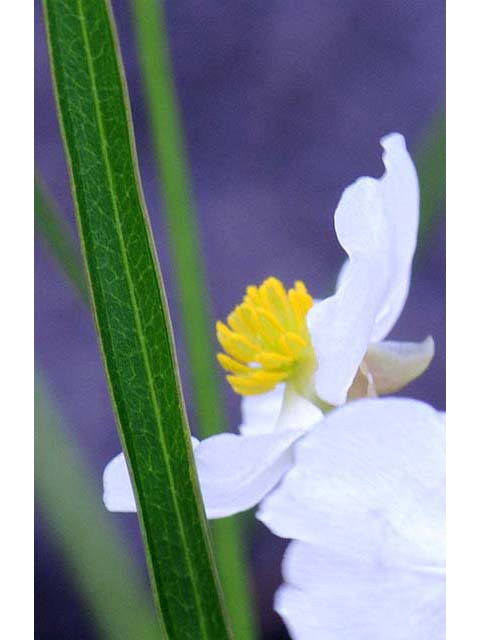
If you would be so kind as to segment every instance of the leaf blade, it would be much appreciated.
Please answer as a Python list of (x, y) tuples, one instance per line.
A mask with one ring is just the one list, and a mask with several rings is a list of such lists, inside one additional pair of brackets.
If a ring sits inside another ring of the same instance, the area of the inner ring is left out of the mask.
[[(211, 316), (210, 299), (202, 256), (200, 237), (189, 172), (186, 150), (169, 51), (164, 5), (156, 0), (132, 0), (131, 5), (133, 12), (137, 43), (158, 174), (158, 182), (162, 192), (175, 272), (176, 288), (182, 319), (182, 332), (185, 338), (195, 408), (197, 413), (199, 430), (204, 438), (223, 431), (227, 422), (219, 385), (218, 367), (212, 337), (213, 320)], [(249, 640), (256, 636), (255, 621), (251, 603), (247, 556), (239, 516), (211, 523), (219, 572), (230, 612), (235, 636), (238, 640)]]
[(168, 638), (229, 638), (229, 633), (199, 492), (180, 387), (168, 312), (140, 187), (126, 94), (109, 7), (104, 0), (43, 0), (57, 102), (70, 170), (78, 223), (93, 299), (98, 332), (121, 440), (134, 483), (141, 526), (156, 600)]

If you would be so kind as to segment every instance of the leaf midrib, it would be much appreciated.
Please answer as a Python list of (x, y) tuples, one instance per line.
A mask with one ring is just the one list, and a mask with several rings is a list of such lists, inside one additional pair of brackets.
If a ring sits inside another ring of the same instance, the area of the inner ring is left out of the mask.
[[(77, 0), (77, 6), (79, 14), (82, 34), (91, 84), (95, 111), (100, 134), (102, 138), (101, 150), (102, 158), (105, 168), (110, 189), (109, 193), (114, 213), (114, 220), (121, 251), (121, 257), (125, 271), (130, 299), (134, 314), (134, 319), (141, 349), (141, 353), (147, 375), (148, 389), (156, 418), (157, 430), (165, 461), (167, 473), (171, 487), (174, 486), (172, 469), (162, 430), (158, 425), (162, 423), (161, 415), (156, 396), (152, 373), (149, 361), (136, 297), (126, 252), (124, 238), (115, 196), (115, 189), (109, 160), (106, 152), (107, 142), (96, 84), (96, 75), (92, 61), (93, 57), (90, 48), (87, 31), (85, 27), (85, 18), (82, 0)], [(183, 548), (187, 550), (185, 556), (188, 567), (200, 621), (203, 637), (207, 639), (204, 618), (196, 583), (195, 575), (192, 569), (188, 543), (180, 513), (176, 492), (172, 489), (171, 494), (183, 544)]]

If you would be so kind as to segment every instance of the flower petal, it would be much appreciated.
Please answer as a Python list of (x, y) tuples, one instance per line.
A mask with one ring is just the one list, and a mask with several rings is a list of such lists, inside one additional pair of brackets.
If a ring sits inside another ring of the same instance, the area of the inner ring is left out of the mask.
[(248, 436), (260, 435), (270, 433), (274, 430), (281, 411), (284, 396), (285, 384), (279, 384), (273, 390), (263, 394), (242, 397), (241, 407), (242, 415), (242, 423), (239, 428), (241, 434)]
[(418, 224), (418, 183), (414, 167), (401, 134), (392, 134), (381, 140), (385, 152), (383, 157), (386, 171), (381, 179), (361, 178), (345, 190), (335, 213), (335, 227), (339, 241), (349, 258), (341, 273), (340, 285), (334, 295), (314, 305), (306, 318), (319, 364), (316, 376), (316, 390), (322, 399), (334, 405), (344, 404), (349, 389), (370, 342), (381, 340), (391, 329), (403, 307), (409, 288), (411, 262), (415, 247)]
[(295, 464), (279, 486), (262, 504), (257, 517), (277, 535), (319, 545), (333, 553), (344, 555), (347, 548), (349, 554), (376, 563), (380, 561), (391, 566), (424, 565), (438, 566), (444, 562), (444, 490), (445, 463), (444, 456), (444, 416), (422, 402), (391, 398), (355, 401), (331, 413), (294, 447)]
[(295, 388), (292, 384), (287, 384), (285, 390), (283, 403), (280, 415), (275, 427), (276, 430), (296, 430), (300, 429), (305, 432), (308, 431), (316, 425), (323, 419), (323, 413), (317, 406), (302, 396), (298, 394)]
[(297, 393), (293, 385), (289, 384), (281, 384), (271, 391), (267, 393), (255, 396), (247, 396), (242, 399), (242, 415), (243, 421), (239, 428), (240, 433), (245, 436), (255, 436), (268, 434), (276, 430), (308, 430), (324, 416), (318, 407)]
[(375, 390), (378, 395), (384, 395), (396, 392), (421, 375), (428, 367), (434, 355), (435, 348), (433, 338), (429, 336), (424, 341), (419, 343), (386, 341), (371, 344), (368, 349), (364, 361), (369, 372), (373, 379)]
[(256, 505), (278, 482), (290, 467), (292, 462), (291, 448), (293, 443), (304, 434), (305, 430), (280, 430), (269, 434), (250, 437), (225, 433), (210, 437), (200, 443), (195, 451), (195, 456), (202, 494), (208, 519), (225, 517), (248, 509)]
[(103, 479), (103, 488), (104, 486), (103, 499), (106, 509), (113, 512), (136, 512), (137, 510), (132, 486), (124, 454), (120, 453), (108, 463), (104, 470)]
[(390, 134), (382, 139), (381, 143), (385, 151), (383, 158), (386, 169), (384, 176), (380, 180), (385, 211), (388, 217), (391, 258), (391, 276), (388, 293), (383, 302), (383, 306), (376, 318), (372, 342), (380, 341), (391, 331), (403, 309), (410, 285), (411, 265), (416, 246), (419, 220), (419, 208), (420, 200), (418, 179), (415, 167), (406, 147), (404, 137), (398, 134)]
[(283, 564), (283, 573), (286, 584), (281, 587), (275, 596), (275, 609), (283, 618), (293, 639), (310, 640), (384, 640), (439, 640), (445, 637), (445, 586), (443, 576), (421, 571), (404, 571), (386, 568), (381, 565), (367, 564), (347, 556), (334, 556), (315, 546), (299, 542), (292, 542), (287, 549)]

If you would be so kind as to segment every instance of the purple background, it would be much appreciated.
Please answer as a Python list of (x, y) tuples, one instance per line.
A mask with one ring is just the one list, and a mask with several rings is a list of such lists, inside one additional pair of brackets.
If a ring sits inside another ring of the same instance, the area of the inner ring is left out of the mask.
[[(332, 215), (342, 190), (359, 175), (381, 175), (382, 169), (379, 137), (393, 130), (403, 132), (413, 153), (444, 102), (444, 1), (345, 0), (340, 2), (311, 0), (247, 1), (186, 0), (166, 3), (171, 44), (215, 317), (223, 318), (240, 299), (246, 286), (274, 274), (288, 284), (302, 278), (315, 297), (330, 293), (343, 257), (333, 232)], [(93, 465), (100, 496), (102, 469), (119, 447), (92, 321), (39, 241), (36, 246), (36, 359), (48, 378), (81, 447)], [(432, 333), (438, 350), (430, 370), (404, 393), (445, 408), (444, 224), (442, 215), (427, 241), (422, 255), (416, 260), (410, 296), (392, 337), (417, 341)], [(87, 639), (97, 637), (40, 517), (36, 544), (37, 638)], [(113, 1), (130, 92), (142, 178), (174, 319), (176, 315), (161, 204), (157, 188), (127, 0)], [(41, 11), (37, 1), (35, 28), (36, 60), (36, 161), (47, 183), (73, 226), (73, 209), (53, 99)], [(281, 620), (272, 611), (272, 595), (280, 580), (279, 569), (282, 545), (257, 523), (251, 546), (258, 604), (265, 638), (283, 638)], [(133, 552), (141, 558), (139, 535), (134, 516), (112, 516), (131, 540)], [(232, 429), (239, 421), (239, 399), (223, 385)]]

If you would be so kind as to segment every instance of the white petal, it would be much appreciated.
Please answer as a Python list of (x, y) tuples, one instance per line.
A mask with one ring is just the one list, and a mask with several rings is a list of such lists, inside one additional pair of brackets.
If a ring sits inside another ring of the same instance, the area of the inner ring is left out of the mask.
[(309, 431), (323, 419), (323, 412), (315, 405), (302, 396), (298, 394), (294, 386), (288, 383), (285, 390), (283, 403), (280, 415), (275, 427), (278, 430), (296, 430)]
[(365, 564), (345, 556), (333, 556), (320, 548), (304, 543), (293, 542), (289, 545), (283, 562), (283, 572), (286, 583), (277, 593), (275, 599), (275, 608), (285, 621), (293, 640), (420, 640), (442, 640), (445, 636), (445, 587), (443, 575), (425, 571), (403, 571), (373, 564)]
[(239, 428), (241, 434), (247, 436), (255, 436), (269, 434), (276, 430), (308, 430), (324, 416), (318, 407), (298, 394), (292, 385), (280, 384), (272, 391), (256, 396), (247, 396), (242, 399), (242, 415), (243, 421)]
[(103, 479), (103, 486), (104, 488), (103, 499), (106, 509), (113, 512), (136, 512), (137, 510), (133, 491), (127, 466), (124, 454), (120, 453), (108, 463), (104, 470)]
[(282, 406), (285, 388), (285, 384), (280, 384), (273, 390), (263, 394), (243, 397), (241, 405), (242, 415), (242, 423), (239, 428), (240, 433), (250, 436), (271, 433), (275, 428)]
[(395, 324), (403, 309), (409, 290), (411, 265), (416, 246), (419, 220), (419, 206), (420, 200), (418, 179), (414, 164), (407, 150), (403, 136), (395, 133), (382, 138), (381, 143), (385, 150), (383, 157), (386, 171), (381, 179), (382, 195), (389, 224), (391, 259), (391, 277), (388, 293), (383, 302), (383, 306), (376, 318), (372, 342), (376, 342), (386, 337)]
[(383, 157), (386, 171), (381, 179), (361, 178), (345, 190), (335, 213), (335, 227), (339, 241), (349, 258), (341, 273), (340, 285), (335, 295), (315, 304), (309, 313), (307, 319), (319, 365), (316, 376), (316, 389), (320, 397), (331, 404), (338, 405), (345, 402), (347, 393), (370, 342), (381, 340), (391, 329), (402, 309), (408, 291), (412, 256), (415, 248), (418, 225), (418, 184), (414, 166), (406, 149), (403, 137), (398, 134), (393, 134), (381, 140), (385, 150)]
[(434, 342), (431, 336), (420, 343), (385, 341), (370, 345), (364, 360), (367, 368), (373, 379), (377, 395), (384, 395), (394, 393), (422, 374), (428, 367), (434, 355)]
[(369, 345), (374, 321), (376, 303), (379, 299), (374, 287), (370, 287), (372, 265), (370, 270), (364, 265), (352, 263), (351, 276), (342, 290), (311, 309), (307, 317), (308, 326), (318, 361), (318, 368), (315, 375), (315, 388), (320, 398), (333, 405), (342, 405), (346, 400), (348, 390), (352, 384), (356, 373)]
[[(349, 259), (347, 258), (340, 269), (338, 274), (337, 279), (335, 290), (338, 291), (343, 285), (348, 274), (349, 270)], [(317, 300), (314, 301), (317, 302)], [(321, 301), (320, 299), (319, 302)]]
[(195, 451), (195, 459), (207, 516), (210, 519), (225, 517), (248, 509), (256, 505), (272, 489), (291, 466), (292, 459), (291, 448), (293, 443), (304, 434), (304, 430), (285, 430), (263, 435), (249, 437), (231, 434), (222, 434), (210, 437), (200, 443)]
[(374, 562), (382, 561), (390, 566), (423, 565), (440, 566), (444, 561), (445, 428), (443, 415), (422, 402), (392, 398), (354, 401), (330, 414), (294, 447), (295, 464), (279, 486), (262, 504), (257, 515), (275, 534), (319, 545), (333, 553), (344, 555), (347, 548), (350, 555)]
[[(122, 452), (112, 459), (106, 466), (103, 475), (103, 499), (106, 509), (112, 512), (136, 512), (137, 509), (133, 490), (124, 453)], [(194, 452), (199, 443), (197, 438), (191, 436), (191, 442)]]

